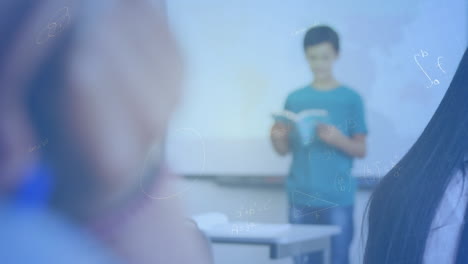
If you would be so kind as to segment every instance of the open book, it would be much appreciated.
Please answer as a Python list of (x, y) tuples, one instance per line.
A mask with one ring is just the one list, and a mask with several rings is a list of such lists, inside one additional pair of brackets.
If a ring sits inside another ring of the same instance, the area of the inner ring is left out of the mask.
[(298, 140), (304, 146), (306, 146), (314, 139), (316, 126), (319, 123), (329, 123), (329, 118), (328, 111), (323, 109), (310, 109), (295, 113), (291, 111), (285, 110), (271, 114), (276, 122), (282, 122), (288, 124), (293, 128), (294, 138)]

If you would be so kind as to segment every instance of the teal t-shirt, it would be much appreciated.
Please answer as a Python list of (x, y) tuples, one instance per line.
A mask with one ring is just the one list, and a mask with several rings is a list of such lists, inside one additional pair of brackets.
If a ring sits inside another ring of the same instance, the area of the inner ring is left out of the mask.
[[(292, 162), (286, 184), (289, 201), (296, 205), (327, 208), (337, 206), (345, 206), (353, 204), (356, 190), (356, 180), (350, 176), (353, 158), (340, 150), (325, 143), (316, 137), (306, 146), (297, 143), (290, 137), (289, 141), (292, 148)], [(285, 109), (296, 113), (310, 109), (323, 109), (328, 111), (329, 124), (333, 125), (346, 135), (350, 137), (356, 134), (367, 134), (367, 129), (365, 121), (363, 103), (359, 94), (346, 86), (340, 86), (331, 90), (325, 91), (318, 90), (310, 85), (289, 93), (286, 100)]]

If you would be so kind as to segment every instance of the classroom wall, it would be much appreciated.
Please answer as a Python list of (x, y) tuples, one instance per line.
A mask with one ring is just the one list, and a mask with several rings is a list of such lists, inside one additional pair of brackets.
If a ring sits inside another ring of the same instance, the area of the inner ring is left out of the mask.
[[(250, 187), (219, 184), (214, 181), (207, 179), (186, 179), (181, 179), (180, 185), (184, 186), (178, 197), (183, 200), (189, 215), (211, 212), (220, 212), (226, 214), (230, 220), (275, 223), (287, 223), (287, 206), (285, 192), (281, 187), (250, 186)], [(242, 263), (247, 264), (252, 263), (259, 264), (276, 263), (287, 264), (292, 263), (290, 259), (272, 260), (269, 259), (269, 252), (267, 247), (254, 246), (221, 245), (217, 244), (213, 246), (213, 251), (216, 264), (235, 264)], [(353, 241), (351, 252), (352, 264), (357, 264), (361, 262), (359, 246), (362, 215), (370, 193), (369, 191), (361, 191), (357, 193), (355, 209), (355, 237)], [(253, 209), (253, 214), (247, 216), (238, 212), (242, 209)]]
[[(167, 144), (169, 162), (183, 175), (282, 175), (287, 173), (291, 161), (273, 152), (269, 140), (269, 133), (273, 120), (270, 113), (281, 110), (289, 93), (312, 82), (313, 76), (304, 57), (302, 42), (306, 30), (313, 25), (326, 24), (336, 29), (340, 37), (340, 55), (334, 70), (336, 78), (359, 93), (363, 98), (367, 125), (369, 130), (367, 156), (363, 159), (356, 160), (353, 175), (367, 175), (369, 171), (382, 176), (400, 159), (422, 132), (446, 91), (467, 44), (467, 0), (412, 0), (377, 1), (367, 0), (344, 1), (278, 0), (242, 0), (230, 1), (202, 0), (196, 1), (170, 0), (167, 7), (171, 27), (183, 53), (186, 70), (183, 98), (171, 122)], [(437, 79), (438, 85), (431, 83)]]

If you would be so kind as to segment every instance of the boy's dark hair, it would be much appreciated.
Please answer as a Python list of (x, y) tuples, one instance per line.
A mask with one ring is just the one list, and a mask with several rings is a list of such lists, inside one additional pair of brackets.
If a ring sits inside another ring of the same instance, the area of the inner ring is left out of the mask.
[(306, 33), (304, 39), (303, 46), (306, 51), (307, 47), (319, 44), (326, 42), (329, 42), (333, 47), (338, 54), (339, 50), (339, 38), (337, 32), (330, 27), (326, 26), (322, 25), (324, 26), (315, 26), (309, 29)]

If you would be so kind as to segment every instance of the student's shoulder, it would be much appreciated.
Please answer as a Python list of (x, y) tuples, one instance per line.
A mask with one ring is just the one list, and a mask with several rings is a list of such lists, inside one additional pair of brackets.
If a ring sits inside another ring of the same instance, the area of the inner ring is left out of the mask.
[(308, 86), (303, 86), (298, 88), (297, 88), (289, 93), (287, 97), (288, 100), (290, 100), (301, 96), (306, 90)]
[(354, 89), (347, 85), (342, 85), (341, 88), (342, 94), (349, 98), (351, 100), (355, 101), (355, 100), (359, 101), (363, 99), (362, 98), (360, 94)]
[(39, 264), (64, 263), (70, 264), (87, 263), (92, 264), (96, 263), (105, 264), (112, 264), (119, 263), (115, 256), (83, 229), (71, 223), (63, 217), (47, 209), (35, 208), (24, 208), (1, 202), (0, 203), (0, 232), (2, 235), (2, 240), (0, 240), (0, 259), (14, 259), (18, 263), (35, 263)]

